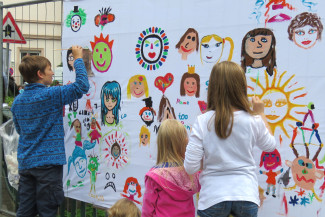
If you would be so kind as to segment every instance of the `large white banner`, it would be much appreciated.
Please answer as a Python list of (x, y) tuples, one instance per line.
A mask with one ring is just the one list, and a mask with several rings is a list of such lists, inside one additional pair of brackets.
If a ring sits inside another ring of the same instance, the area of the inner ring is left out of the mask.
[(193, 0), (137, 0), (87, 1), (64, 1), (63, 50), (64, 84), (75, 81), (75, 75), (70, 47), (76, 43), (84, 47), (84, 58), (91, 87), (90, 91), (72, 104), (65, 107), (64, 121), (67, 164), (64, 168), (64, 188), (66, 196), (109, 208), (120, 198), (126, 197), (135, 202), (141, 207), (144, 190), (144, 175), (156, 163), (156, 137), (161, 121), (167, 118), (175, 118), (182, 122), (189, 133), (196, 116), (206, 111), (206, 99), (209, 76), (212, 67), (215, 63), (226, 60), (231, 60), (243, 66), (246, 70), (249, 96), (257, 95), (264, 101), (266, 116), (279, 145), (279, 149), (269, 154), (256, 149), (255, 156), (260, 189), (265, 199), (263, 206), (259, 210), (259, 216), (324, 216), (324, 172), (325, 152), (323, 148), (325, 113), (325, 102), (322, 92), (325, 81), (324, 59), (325, 47), (322, 39), (325, 8), (324, 1), (285, 0), (281, 1), (269, 0), (244, 1), (240, 0), (225, 1)]

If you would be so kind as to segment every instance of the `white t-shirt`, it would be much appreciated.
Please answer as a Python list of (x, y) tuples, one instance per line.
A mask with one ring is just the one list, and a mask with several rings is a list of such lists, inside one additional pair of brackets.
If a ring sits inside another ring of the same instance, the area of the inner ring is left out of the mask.
[(197, 117), (192, 129), (185, 155), (184, 168), (190, 175), (200, 170), (200, 162), (203, 158), (203, 169), (200, 175), (201, 190), (198, 205), (198, 210), (204, 210), (214, 205), (223, 201), (250, 201), (259, 205), (259, 198), (257, 176), (255, 171), (256, 165), (253, 156), (253, 148), (255, 145), (264, 151), (271, 152), (276, 148), (276, 143), (275, 139), (268, 131), (261, 117), (259, 116), (253, 116), (243, 111), (238, 111), (234, 112), (234, 121), (231, 135), (226, 139), (221, 139), (215, 134), (214, 119), (215, 111), (210, 111)]

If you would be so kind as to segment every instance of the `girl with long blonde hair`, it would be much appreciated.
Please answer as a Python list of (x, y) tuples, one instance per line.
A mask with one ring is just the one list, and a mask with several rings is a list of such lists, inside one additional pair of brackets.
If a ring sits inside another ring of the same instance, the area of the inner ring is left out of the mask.
[(184, 168), (190, 175), (200, 170), (202, 160), (203, 161), (202, 170), (200, 176), (201, 188), (198, 205), (198, 214), (200, 217), (215, 216), (227, 216), (232, 213), (239, 217), (244, 217), (249, 216), (256, 217), (259, 203), (259, 196), (255, 162), (253, 156), (253, 147), (257, 146), (264, 151), (269, 152), (273, 151), (276, 147), (276, 142), (274, 137), (268, 127), (264, 113), (264, 103), (257, 97), (252, 98), (253, 109), (250, 108), (250, 104), (247, 95), (247, 87), (245, 74), (242, 68), (237, 64), (229, 61), (225, 61), (214, 65), (210, 77), (208, 89), (208, 111), (197, 118), (193, 125), (185, 155)]
[(198, 172), (194, 175), (188, 175), (185, 171), (183, 164), (188, 137), (185, 127), (178, 121), (173, 119), (167, 119), (162, 122), (158, 132), (157, 139), (158, 152), (156, 165), (145, 175), (145, 191), (143, 200), (142, 217), (153, 216), (167, 216), (190, 217), (195, 217), (195, 209), (193, 201), (193, 195), (199, 191), (200, 186), (198, 180)]

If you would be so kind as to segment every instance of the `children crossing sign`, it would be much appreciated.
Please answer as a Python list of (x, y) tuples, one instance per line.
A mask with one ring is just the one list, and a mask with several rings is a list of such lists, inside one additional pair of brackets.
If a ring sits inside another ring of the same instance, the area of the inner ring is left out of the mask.
[(26, 40), (24, 38), (15, 21), (10, 12), (9, 11), (5, 17), (4, 17), (3, 21), (3, 25), (2, 29), (3, 33), (3, 42), (6, 43), (13, 43), (26, 44)]

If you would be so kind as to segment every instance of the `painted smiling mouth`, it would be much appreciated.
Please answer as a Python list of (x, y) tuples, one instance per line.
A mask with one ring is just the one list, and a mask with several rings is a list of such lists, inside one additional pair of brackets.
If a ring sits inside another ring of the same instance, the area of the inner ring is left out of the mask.
[(137, 95), (140, 95), (144, 92), (142, 91), (138, 94), (137, 94), (134, 90), (134, 94)]
[(146, 121), (151, 121), (151, 118), (147, 117), (144, 117), (143, 120)]
[(97, 61), (98, 66), (102, 67), (105, 66), (106, 62), (106, 60), (104, 60), (103, 64), (101, 64)]
[(194, 93), (194, 91), (191, 91), (187, 90), (188, 93)]
[(116, 188), (114, 183), (112, 182), (108, 182), (104, 188), (105, 189), (109, 187), (111, 187), (116, 193)]
[(275, 163), (270, 163), (272, 164), (267, 164), (268, 167), (274, 166)]
[(211, 59), (213, 57), (206, 56), (207, 59)]
[(181, 45), (181, 50), (184, 52), (189, 52), (193, 50), (194, 49), (187, 49), (182, 46)]
[(264, 52), (253, 52), (253, 54), (262, 54)]
[(311, 43), (311, 41), (309, 40), (307, 41), (302, 41), (302, 44), (307, 45)]
[(154, 52), (149, 52), (148, 55), (151, 59), (155, 57), (156, 55), (156, 53)]
[(297, 173), (296, 176), (296, 177), (298, 181), (302, 181), (302, 180), (306, 182), (307, 183), (312, 182), (310, 183), (314, 183), (316, 182), (312, 179), (306, 180), (307, 179), (303, 176), (302, 175), (300, 179)]
[(275, 120), (280, 117), (276, 115), (266, 115), (267, 118), (271, 120)]

